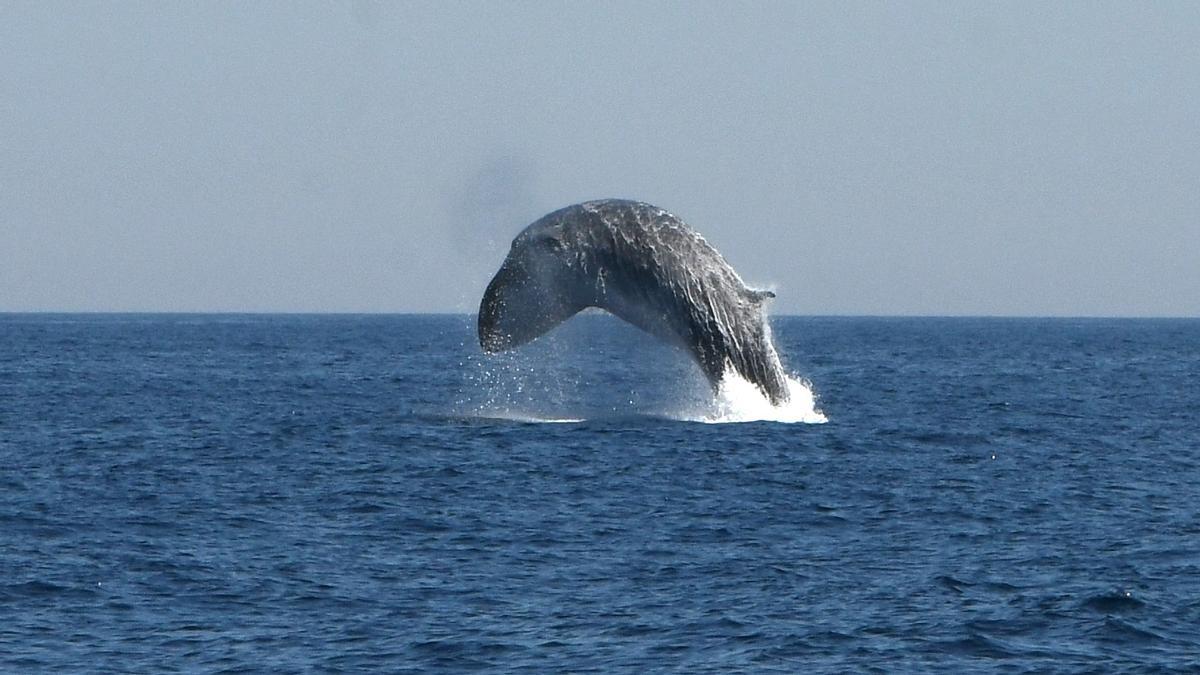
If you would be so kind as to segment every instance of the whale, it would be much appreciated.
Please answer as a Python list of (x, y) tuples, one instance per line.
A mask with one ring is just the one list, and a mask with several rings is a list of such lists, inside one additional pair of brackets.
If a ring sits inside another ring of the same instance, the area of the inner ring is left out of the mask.
[(765, 309), (766, 300), (776, 296), (772, 291), (750, 288), (714, 247), (678, 217), (661, 208), (643, 202), (620, 199), (602, 199), (575, 204), (549, 213), (526, 227), (513, 240), (507, 256), (484, 291), (477, 318), (478, 339), (483, 352), (491, 354), (514, 349), (540, 337), (584, 309), (598, 307), (692, 356), (716, 392), (730, 370), (759, 388), (774, 405), (781, 405), (790, 398), (786, 374), (773, 344)]

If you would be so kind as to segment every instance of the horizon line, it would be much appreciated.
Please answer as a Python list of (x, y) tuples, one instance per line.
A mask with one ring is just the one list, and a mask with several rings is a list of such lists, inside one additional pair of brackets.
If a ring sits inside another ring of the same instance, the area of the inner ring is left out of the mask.
[[(446, 311), (310, 310), (0, 310), (0, 317), (19, 316), (62, 316), (81, 315), (104, 316), (348, 316), (456, 316), (467, 317), (476, 316), (477, 312)], [(768, 318), (861, 318), (884, 319), (1051, 319), (1074, 320), (1088, 319), (1147, 320), (1191, 320), (1200, 319), (1200, 315), (1172, 314), (1040, 314), (927, 314), (819, 313), (768, 313)]]

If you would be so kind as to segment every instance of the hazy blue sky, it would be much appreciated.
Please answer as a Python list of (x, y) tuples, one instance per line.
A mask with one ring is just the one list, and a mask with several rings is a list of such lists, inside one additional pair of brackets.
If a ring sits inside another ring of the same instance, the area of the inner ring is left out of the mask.
[(545, 212), (585, 199), (610, 196), (642, 199), (670, 209), (701, 231), (749, 281), (776, 287), (775, 313), (1082, 315), (1200, 315), (1200, 3), (522, 3), (2, 2), (0, 19), (0, 310), (472, 311), (514, 233)]

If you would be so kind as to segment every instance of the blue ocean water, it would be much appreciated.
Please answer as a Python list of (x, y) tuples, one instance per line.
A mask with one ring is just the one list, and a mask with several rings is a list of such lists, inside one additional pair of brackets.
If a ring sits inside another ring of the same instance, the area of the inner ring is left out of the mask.
[(519, 353), (488, 359), (475, 346), (471, 316), (0, 315), (0, 671), (155, 672), (166, 670), (379, 670), (387, 672), (1197, 672), (1200, 660), (1200, 320), (928, 319), (776, 317), (772, 324), (785, 365), (811, 382), (827, 424), (713, 423), (711, 392), (686, 358), (606, 316), (582, 316)]

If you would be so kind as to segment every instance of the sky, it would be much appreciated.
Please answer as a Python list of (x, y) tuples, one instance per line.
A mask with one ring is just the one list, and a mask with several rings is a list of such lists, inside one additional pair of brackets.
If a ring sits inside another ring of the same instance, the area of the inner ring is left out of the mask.
[(515, 233), (543, 214), (572, 203), (605, 196), (640, 199), (670, 210), (701, 232), (750, 283), (776, 290), (775, 314), (1095, 316), (1200, 316), (1200, 2), (869, 2), (472, 2), (360, 2), (0, 2), (0, 311), (473, 312)]

